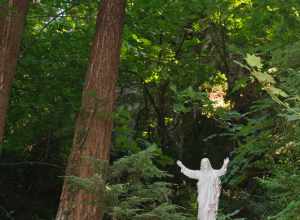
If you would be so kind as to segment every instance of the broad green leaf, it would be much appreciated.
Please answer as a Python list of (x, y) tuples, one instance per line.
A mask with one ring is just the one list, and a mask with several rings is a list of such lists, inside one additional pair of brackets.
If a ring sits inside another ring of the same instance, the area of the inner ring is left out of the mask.
[(270, 75), (264, 72), (256, 71), (252, 71), (251, 73), (260, 83), (265, 84), (274, 84), (276, 83), (273, 77)]
[(254, 55), (248, 54), (247, 55), (245, 59), (248, 65), (252, 67), (257, 67), (259, 69), (263, 68), (262, 67), (261, 58)]
[(288, 94), (286, 93), (282, 90), (278, 88), (271, 86), (264, 89), (269, 92), (269, 93), (273, 95), (277, 95), (285, 98), (288, 97)]

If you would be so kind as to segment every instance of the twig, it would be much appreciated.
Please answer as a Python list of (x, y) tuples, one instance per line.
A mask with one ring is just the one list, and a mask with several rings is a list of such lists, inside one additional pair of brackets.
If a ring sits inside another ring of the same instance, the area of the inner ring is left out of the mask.
[[(72, 5), (68, 8), (60, 12), (53, 17), (40, 29), (36, 35), (40, 35), (44, 30), (48, 28), (50, 24), (51, 24), (59, 18), (61, 17), (65, 17), (62, 15), (66, 13), (75, 7), (79, 5), (78, 3)], [(36, 38), (34, 38), (30, 44), (31, 46), (27, 47), (26, 46), (22, 49), (21, 54), (24, 54), (38, 39)]]
[(24, 161), (22, 162), (7, 163), (3, 162), (5, 163), (0, 163), (0, 166), (14, 166), (29, 165), (41, 165), (48, 166), (60, 169), (64, 168), (63, 167), (58, 165), (49, 163), (47, 162), (31, 161)]
[(68, 8), (64, 10), (57, 14), (55, 14), (57, 15), (51, 18), (53, 19), (51, 19), (40, 29), (38, 34), (42, 32), (52, 23), (57, 19), (59, 18), (64, 14), (72, 9), (76, 6), (78, 5), (76, 4), (71, 5), (69, 8)]
[(6, 216), (9, 220), (13, 220), (14, 219), (11, 214), (13, 213), (13, 211), (9, 211), (4, 208), (6, 207), (0, 206), (0, 212), (2, 210), (5, 214), (5, 218)]

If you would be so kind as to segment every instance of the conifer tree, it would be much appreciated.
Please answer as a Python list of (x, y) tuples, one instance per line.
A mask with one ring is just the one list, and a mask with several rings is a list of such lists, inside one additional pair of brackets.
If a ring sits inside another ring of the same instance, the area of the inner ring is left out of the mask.
[(0, 144), (2, 143), (4, 135), (5, 122), (8, 106), (11, 87), (13, 80), (15, 75), (17, 62), (20, 48), (21, 39), (25, 21), (25, 18), (28, 10), (29, 2), (28, 0), (8, 0), (1, 4), (0, 5)]
[[(112, 126), (112, 115), (115, 97), (115, 88), (117, 77), (120, 55), (121, 35), (125, 10), (125, 0), (105, 0), (101, 2), (101, 6), (97, 17), (96, 32), (91, 51), (89, 66), (86, 74), (85, 85), (83, 90), (81, 110), (77, 119), (72, 151), (69, 157), (66, 173), (67, 176), (74, 175), (82, 178), (92, 176), (95, 171), (89, 160), (82, 159), (87, 157), (104, 160), (109, 160)], [(56, 220), (98, 220), (102, 219), (103, 212), (99, 206), (92, 204), (95, 199), (95, 195), (86, 193), (82, 190), (72, 191), (67, 180), (65, 180), (62, 192), (57, 216)]]

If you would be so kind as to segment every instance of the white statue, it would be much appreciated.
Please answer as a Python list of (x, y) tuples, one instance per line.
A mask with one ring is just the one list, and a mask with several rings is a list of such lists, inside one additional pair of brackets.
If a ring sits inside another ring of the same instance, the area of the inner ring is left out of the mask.
[(201, 161), (201, 166), (200, 170), (191, 170), (187, 168), (183, 165), (181, 161), (177, 161), (177, 165), (181, 168), (181, 172), (186, 176), (190, 178), (198, 180), (197, 186), (198, 192), (197, 203), (198, 201), (198, 216), (197, 220), (216, 220), (219, 198), (221, 190), (221, 183), (219, 177), (225, 175), (229, 161), (229, 158), (226, 158), (221, 169), (216, 170), (212, 168), (210, 162), (208, 158), (203, 158)]

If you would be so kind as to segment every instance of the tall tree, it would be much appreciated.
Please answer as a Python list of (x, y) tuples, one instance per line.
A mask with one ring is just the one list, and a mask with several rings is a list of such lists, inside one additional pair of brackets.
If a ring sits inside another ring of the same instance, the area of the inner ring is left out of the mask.
[(0, 144), (3, 140), (6, 114), (8, 106), (9, 99), (11, 87), (12, 82), (15, 75), (17, 62), (19, 51), (22, 33), (24, 27), (25, 17), (28, 10), (29, 0), (8, 0), (0, 5)]
[[(126, 0), (103, 0), (97, 17), (96, 32), (91, 51), (89, 66), (87, 71), (83, 93), (81, 110), (77, 119), (72, 151), (69, 158), (66, 173), (67, 176), (89, 177), (93, 175), (95, 171), (91, 161), (85, 158), (92, 158), (104, 160), (109, 160), (112, 126), (112, 115), (115, 96), (115, 89), (120, 58), (121, 36), (125, 11)], [(102, 218), (103, 213), (101, 209), (98, 205), (93, 203), (96, 199), (95, 195), (86, 193), (83, 190), (73, 191), (66, 177), (64, 183), (56, 220), (65, 220), (69, 219), (76, 220), (98, 220)]]

